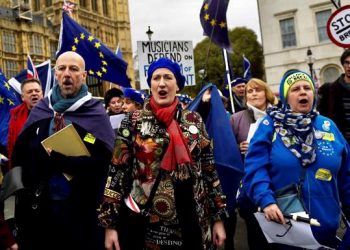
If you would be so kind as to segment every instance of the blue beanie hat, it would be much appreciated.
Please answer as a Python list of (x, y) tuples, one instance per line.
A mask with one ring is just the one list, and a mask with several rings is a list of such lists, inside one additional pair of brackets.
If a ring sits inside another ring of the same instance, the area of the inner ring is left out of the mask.
[(179, 64), (167, 58), (163, 57), (154, 62), (149, 66), (148, 71), (147, 82), (150, 88), (151, 86), (151, 79), (154, 72), (156, 70), (160, 68), (166, 68), (170, 70), (174, 75), (177, 81), (177, 84), (180, 91), (182, 90), (185, 84), (186, 79), (185, 78), (182, 74), (181, 71)]
[[(292, 70), (288, 70), (284, 75), (280, 83), (280, 87), (279, 91), (280, 99), (283, 104), (287, 104), (287, 98), (290, 87), (295, 83), (301, 80), (303, 80), (309, 83), (314, 93), (314, 99), (315, 97), (316, 99), (315, 90), (315, 85), (310, 75), (304, 72), (299, 70), (294, 69)], [(315, 99), (314, 100), (314, 106), (315, 104)]]
[(143, 97), (142, 93), (132, 88), (124, 88), (123, 90), (124, 94), (124, 98), (128, 98), (142, 105), (143, 105), (144, 101), (144, 97)]
[(232, 82), (232, 86), (235, 86), (242, 83), (246, 84), (247, 82), (248, 81), (244, 78), (239, 77), (235, 78)]

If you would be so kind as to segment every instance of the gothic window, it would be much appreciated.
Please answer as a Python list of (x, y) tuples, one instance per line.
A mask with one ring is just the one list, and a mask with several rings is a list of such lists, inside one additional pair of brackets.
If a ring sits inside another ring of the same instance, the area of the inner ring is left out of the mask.
[(36, 34), (32, 34), (29, 38), (29, 46), (30, 54), (33, 54), (42, 55), (43, 53), (42, 37), (40, 35)]
[(3, 35), (2, 39), (3, 47), (4, 52), (16, 53), (16, 40), (15, 33), (11, 31), (3, 31)]
[(98, 11), (97, 2), (97, 0), (90, 0), (92, 1), (92, 5), (90, 6), (92, 6), (92, 10), (94, 11)]
[(7, 79), (9, 79), (13, 77), (18, 74), (18, 66), (16, 62), (11, 60), (3, 60), (5, 69), (4, 68), (5, 77), (6, 75)]
[(103, 14), (107, 16), (109, 16), (108, 7), (108, 0), (102, 0)]

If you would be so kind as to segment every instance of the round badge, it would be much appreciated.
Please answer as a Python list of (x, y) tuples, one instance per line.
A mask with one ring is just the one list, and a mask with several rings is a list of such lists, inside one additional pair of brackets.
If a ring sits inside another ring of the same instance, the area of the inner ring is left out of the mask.
[(158, 156), (162, 154), (162, 149), (161, 148), (158, 148), (155, 150), (155, 154)]
[(192, 134), (197, 134), (198, 132), (198, 128), (196, 126), (192, 125), (189, 127), (189, 132)]
[(324, 121), (322, 126), (323, 130), (328, 131), (330, 131), (330, 122), (328, 121)]
[(323, 135), (321, 131), (316, 130), (315, 133), (315, 138), (317, 139), (321, 139)]
[(122, 134), (124, 137), (128, 137), (130, 135), (130, 131), (128, 129), (124, 129), (122, 130)]

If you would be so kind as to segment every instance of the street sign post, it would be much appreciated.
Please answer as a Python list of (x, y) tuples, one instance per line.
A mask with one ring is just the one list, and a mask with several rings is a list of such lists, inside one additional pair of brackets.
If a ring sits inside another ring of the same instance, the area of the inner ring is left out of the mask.
[(327, 32), (329, 37), (332, 42), (338, 46), (345, 48), (349, 48), (350, 46), (350, 5), (346, 5), (336, 10), (329, 18), (327, 24)]

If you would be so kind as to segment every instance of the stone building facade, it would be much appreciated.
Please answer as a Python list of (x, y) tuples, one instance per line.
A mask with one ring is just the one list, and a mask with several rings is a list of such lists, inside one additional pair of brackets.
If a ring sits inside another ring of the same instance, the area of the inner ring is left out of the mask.
[[(329, 17), (336, 9), (330, 0), (295, 0), (291, 1), (281, 0), (257, 0), (261, 32), (265, 63), (266, 79), (276, 93), (278, 90), (279, 83), (283, 73), (290, 69), (299, 69), (310, 73), (309, 63), (312, 63), (313, 72), (321, 85), (326, 82), (334, 81), (343, 70), (339, 60), (344, 48), (337, 47), (329, 40), (326, 29), (327, 21)], [(342, 0), (340, 5), (345, 5), (350, 4), (350, 0)], [(309, 48), (312, 53), (310, 59), (306, 56)]]
[[(0, 3), (0, 66), (8, 78), (12, 77), (26, 67), (27, 54), (30, 54), (35, 64), (41, 63), (51, 58), (53, 65), (55, 62), (55, 53), (57, 49), (62, 12), (63, 0), (2, 0)], [(134, 76), (130, 26), (128, 0), (71, 0), (69, 1), (76, 4), (72, 17), (76, 21), (101, 41), (113, 51), (119, 46), (123, 54), (123, 58), (128, 64), (127, 74), (133, 82)], [(88, 84), (91, 92), (96, 96), (102, 96), (105, 91), (111, 85), (108, 83), (103, 83), (95, 78), (89, 77)]]

